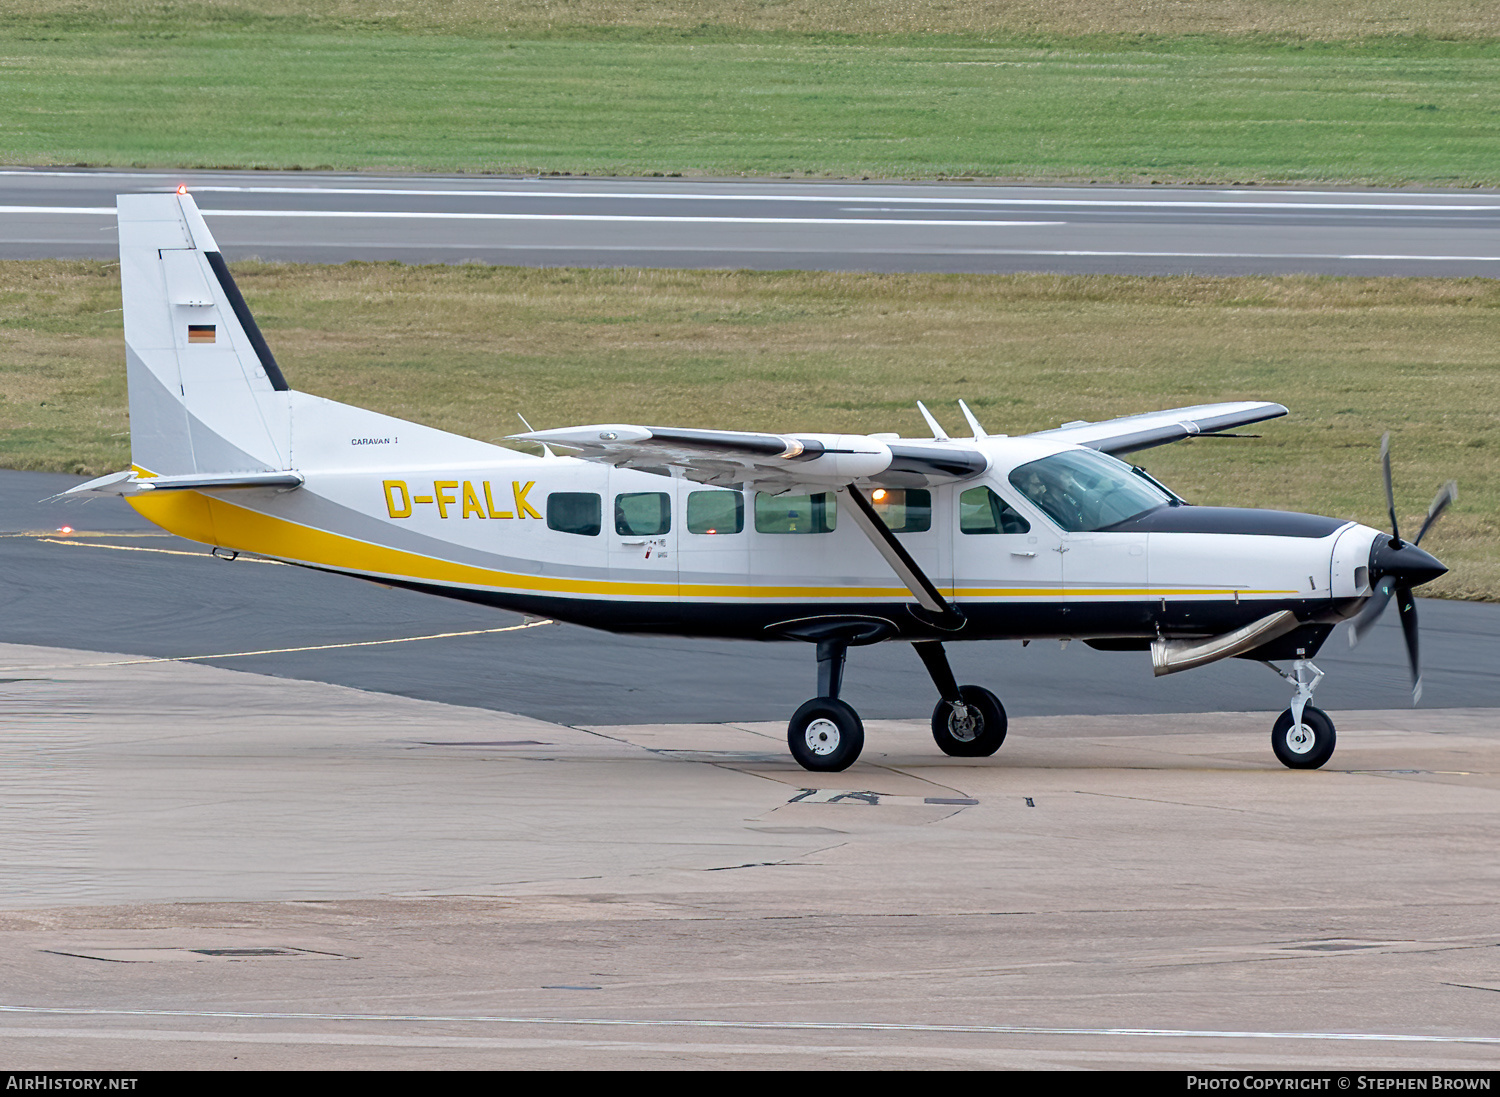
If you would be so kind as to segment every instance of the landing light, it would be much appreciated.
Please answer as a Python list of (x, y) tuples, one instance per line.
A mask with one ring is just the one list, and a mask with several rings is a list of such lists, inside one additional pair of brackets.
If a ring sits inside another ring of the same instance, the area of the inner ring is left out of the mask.
[(74, 533), (73, 527), (69, 526), (59, 527), (58, 532), (66, 535)]

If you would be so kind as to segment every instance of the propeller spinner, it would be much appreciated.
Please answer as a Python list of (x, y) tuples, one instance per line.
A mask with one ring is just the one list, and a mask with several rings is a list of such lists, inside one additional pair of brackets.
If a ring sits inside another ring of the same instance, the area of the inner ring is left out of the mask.
[(1349, 635), (1351, 649), (1357, 644), (1381, 616), (1393, 595), (1397, 596), (1397, 608), (1410, 663), (1413, 704), (1419, 702), (1422, 690), (1420, 671), (1417, 613), (1412, 589), (1435, 579), (1448, 571), (1440, 561), (1418, 546), (1440, 515), (1456, 500), (1457, 490), (1454, 480), (1444, 484), (1432, 501), (1425, 519), (1415, 539), (1409, 543), (1401, 539), (1395, 509), (1387, 433), (1381, 439), (1381, 461), (1384, 485), (1391, 523), (1391, 537), (1376, 539), (1370, 553), (1370, 578), (1374, 589), (1367, 606), (1352, 620)]

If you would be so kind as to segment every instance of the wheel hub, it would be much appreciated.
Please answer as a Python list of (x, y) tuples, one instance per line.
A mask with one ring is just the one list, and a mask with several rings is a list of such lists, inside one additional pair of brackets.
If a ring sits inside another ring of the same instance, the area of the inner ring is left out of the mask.
[(821, 757), (829, 755), (838, 749), (840, 738), (840, 733), (837, 725), (829, 719), (820, 717), (810, 722), (805, 732), (805, 740), (809, 750), (814, 754)]
[(1310, 752), (1316, 745), (1316, 736), (1312, 729), (1305, 724), (1295, 724), (1286, 731), (1285, 740), (1288, 750), (1297, 755), (1304, 755)]
[(980, 729), (980, 719), (972, 706), (961, 706), (955, 706), (949, 715), (948, 724), (949, 732), (955, 740), (962, 742), (972, 742), (977, 736)]

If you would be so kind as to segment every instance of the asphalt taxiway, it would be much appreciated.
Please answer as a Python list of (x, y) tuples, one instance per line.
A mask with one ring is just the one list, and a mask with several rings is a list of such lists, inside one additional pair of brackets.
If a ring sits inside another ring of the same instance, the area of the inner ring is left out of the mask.
[(1259, 274), (1493, 276), (1500, 271), (1500, 196), (1491, 191), (997, 185), (765, 180), (531, 178), (268, 172), (160, 172), (0, 168), (0, 258), (116, 258), (115, 195), (187, 184), (227, 257), (337, 263), (357, 259), (427, 263), (480, 262), (507, 265), (884, 271)]

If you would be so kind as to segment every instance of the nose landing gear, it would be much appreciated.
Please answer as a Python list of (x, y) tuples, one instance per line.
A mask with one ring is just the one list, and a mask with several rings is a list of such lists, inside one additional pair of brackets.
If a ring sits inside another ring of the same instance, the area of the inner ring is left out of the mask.
[(1316, 686), (1325, 674), (1307, 659), (1294, 660), (1292, 672), (1288, 672), (1268, 662), (1264, 664), (1295, 686), (1295, 691), (1291, 706), (1278, 717), (1272, 729), (1272, 748), (1278, 760), (1291, 769), (1318, 769), (1332, 757), (1336, 744), (1336, 734), (1333, 722), (1324, 711), (1309, 704)]

